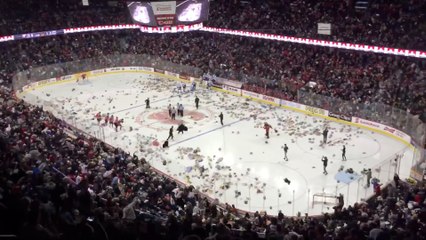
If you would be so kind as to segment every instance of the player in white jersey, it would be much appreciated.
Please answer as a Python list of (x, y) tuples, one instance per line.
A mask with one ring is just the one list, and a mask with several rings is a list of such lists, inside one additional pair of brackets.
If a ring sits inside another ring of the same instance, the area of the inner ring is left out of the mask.
[(176, 86), (175, 90), (178, 94), (182, 94), (183, 91), (182, 86), (180, 82), (178, 82)]

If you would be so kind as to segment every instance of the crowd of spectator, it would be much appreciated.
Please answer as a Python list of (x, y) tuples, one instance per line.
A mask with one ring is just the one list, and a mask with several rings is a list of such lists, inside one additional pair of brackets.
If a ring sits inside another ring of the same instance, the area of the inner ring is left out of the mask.
[[(387, 239), (426, 239), (425, 186), (414, 186), (403, 183), (393, 183), (372, 200), (345, 207), (337, 207), (334, 214), (317, 217), (287, 217), (282, 214), (272, 216), (262, 213), (240, 215), (233, 206), (219, 206), (217, 201), (204, 198), (190, 186), (182, 186), (156, 172), (143, 158), (106, 145), (98, 140), (85, 136), (41, 108), (32, 106), (13, 98), (12, 77), (16, 71), (28, 70), (40, 66), (116, 54), (149, 54), (174, 63), (196, 67), (205, 72), (242, 81), (245, 88), (290, 100), (296, 100), (297, 90), (310, 82), (317, 82), (316, 93), (352, 101), (367, 103), (380, 102), (407, 110), (414, 114), (422, 114), (426, 108), (425, 60), (416, 59), (276, 42), (199, 32), (168, 35), (151, 35), (133, 31), (113, 31), (107, 32), (76, 34), (22, 41), (1, 43), (0, 57), (0, 234), (14, 234), (23, 239), (251, 239), (258, 239), (260, 235), (270, 239)], [(314, 37), (314, 31), (307, 21), (347, 22), (350, 28), (337, 35), (338, 39), (418, 47), (419, 41), (396, 37), (400, 30), (391, 24), (398, 22), (406, 35), (422, 33), (417, 21), (421, 14), (407, 17), (406, 12), (417, 13), (423, 2), (414, 0), (403, 4), (387, 4), (388, 10), (373, 18), (365, 17), (378, 11), (362, 12), (362, 21), (357, 21), (358, 14), (348, 10), (352, 3), (340, 1), (336, 12), (333, 1), (323, 1), (311, 7), (300, 8), (302, 1), (280, 1), (292, 8), (275, 10), (268, 5), (259, 3), (243, 4), (239, 1), (213, 1), (210, 22), (212, 26), (235, 28), (268, 28), (281, 29), (283, 34)], [(38, 7), (37, 1), (0, 1), (0, 9), (6, 9), (14, 4), (26, 4), (18, 14), (8, 10), (1, 17), (0, 33), (18, 33), (74, 26), (118, 23), (130, 21), (120, 4), (115, 8), (107, 8), (99, 2), (98, 9), (76, 7), (71, 1), (51, 1), (58, 5)], [(295, 13), (281, 14), (281, 10), (298, 12), (308, 17), (302, 21)], [(379, 9), (385, 4), (377, 0), (370, 10)], [(353, 35), (362, 32), (369, 35)], [(284, 25), (292, 28), (282, 29)]]
[(82, 7), (82, 1), (76, 0), (63, 0), (59, 1), (53, 0), (20, 0), (16, 1), (10, 0), (0, 1), (0, 13), (0, 36), (6, 35), (62, 29), (70, 27), (92, 26), (97, 25), (122, 24), (132, 23), (130, 18), (125, 10), (125, 4), (123, 1), (115, 6), (107, 6), (108, 1), (96, 0), (90, 0), (90, 7)]
[[(234, 29), (245, 29), (251, 31), (258, 31), (309, 38), (348, 42), (412, 49), (425, 50), (426, 46), (424, 42), (426, 31), (423, 19), (425, 15), (423, 10), (426, 6), (425, 2), (420, 0), (404, 1), (394, 0), (390, 1), (378, 0), (370, 1), (366, 10), (356, 11), (354, 0), (346, 0), (342, 1), (336, 0), (319, 1), (291, 0), (249, 1), (245, 4), (241, 1), (218, 0), (212, 3), (212, 10), (210, 16), (210, 20), (207, 25), (211, 26)], [(332, 35), (318, 35), (317, 23), (331, 23)]]
[[(215, 0), (210, 3), (210, 18), (205, 24), (209, 26), (234, 29), (243, 29), (253, 31), (270, 32), (279, 34), (310, 38), (378, 45), (390, 47), (425, 50), (426, 27), (424, 22), (426, 3), (421, 0), (400, 1), (396, 0), (371, 0), (366, 10), (356, 11), (354, 0), (332, 0), (315, 2), (302, 0), (247, 0)], [(132, 23), (125, 1), (121, 0), (113, 1), (91, 0), (89, 6), (83, 6), (81, 0), (68, 0), (64, 1), (48, 0), (5, 0), (0, 2), (0, 35), (5, 35), (83, 26), (114, 24)], [(317, 33), (317, 23), (331, 23), (332, 35), (322, 35)]]

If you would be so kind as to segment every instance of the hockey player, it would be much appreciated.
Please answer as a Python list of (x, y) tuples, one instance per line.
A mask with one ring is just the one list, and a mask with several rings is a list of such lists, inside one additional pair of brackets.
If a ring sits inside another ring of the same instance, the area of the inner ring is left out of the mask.
[(179, 95), (181, 92), (181, 86), (179, 82), (178, 82), (176, 86), (176, 90)]
[(177, 130), (179, 135), (179, 133), (182, 133), (183, 135), (183, 132), (188, 130), (188, 128), (182, 123), (178, 126)]
[(183, 116), (184, 112), (183, 114), (184, 110), (183, 104), (179, 104), (178, 111), (178, 115), (180, 115), (180, 117), (184, 117)]
[(325, 156), (322, 157), (323, 167), (323, 171), (324, 169), (323, 174), (327, 175), (328, 173), (326, 169), (326, 168), (328, 164), (328, 158)]
[(346, 149), (345, 145), (343, 145), (342, 152), (342, 161), (346, 161), (347, 160), (346, 155)]
[(162, 147), (164, 148), (168, 148), (169, 147), (169, 143), (167, 139), (163, 144)]
[(208, 80), (207, 83), (207, 88), (208, 90), (211, 89), (211, 88), (213, 84), (211, 80)]
[(109, 118), (109, 114), (108, 112), (104, 119), (104, 123), (105, 121), (104, 125), (107, 126), (108, 124)]
[(118, 127), (120, 126), (120, 130), (121, 130), (120, 121), (118, 117), (116, 117), (114, 121), (115, 130), (118, 131)]
[(150, 108), (150, 101), (148, 97), (145, 101), (146, 105), (146, 109)]
[(219, 116), (221, 125), (223, 126), (223, 113), (221, 112)]
[(199, 105), (200, 98), (199, 100), (198, 95), (197, 97), (196, 95), (195, 100), (196, 109), (198, 109)]
[(284, 160), (287, 161), (288, 161), (287, 153), (289, 148), (288, 147), (285, 143), (283, 147), (284, 153)]
[(326, 127), (323, 132), (323, 144), (326, 144), (327, 142), (328, 132), (328, 128)]
[(168, 112), (170, 119), (172, 115), (172, 107), (170, 103), (168, 106)]
[(174, 120), (176, 119), (176, 109), (173, 107), (171, 110), (171, 119)]
[(366, 173), (367, 178), (366, 181), (367, 179), (366, 187), (369, 188), (370, 186), (371, 181), (372, 177), (372, 173), (371, 169), (368, 169)]
[(177, 84), (177, 88), (179, 95), (183, 93), (183, 84), (179, 82)]
[(96, 119), (98, 123), (99, 126), (100, 124), (102, 119), (101, 112), (98, 112), (95, 116)]
[(112, 126), (114, 125), (114, 117), (112, 114), (109, 119), (109, 123), (111, 127)]
[(122, 126), (124, 122), (124, 121), (123, 117), (122, 119), (120, 119), (118, 126), (118, 128), (119, 126), (121, 131), (122, 127)]
[(269, 132), (271, 128), (272, 130), (272, 126), (266, 122), (264, 122), (264, 127), (263, 127), (265, 130), (265, 135), (269, 140)]
[[(84, 81), (86, 78), (86, 74), (82, 74), (81, 77), (82, 82), (84, 82)], [(80, 79), (81, 78), (77, 77), (76, 83), (79, 83)]]
[(196, 82), (194, 81), (192, 82), (191, 83), (191, 90), (193, 93), (196, 89)]
[(167, 139), (167, 141), (171, 138), (173, 141), (173, 126), (171, 126), (171, 128), (169, 130), (169, 135)]

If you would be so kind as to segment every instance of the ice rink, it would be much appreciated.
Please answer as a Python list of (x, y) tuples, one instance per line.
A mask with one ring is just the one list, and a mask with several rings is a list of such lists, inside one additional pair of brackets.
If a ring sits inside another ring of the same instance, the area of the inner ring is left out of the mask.
[[(394, 172), (399, 172), (401, 179), (409, 176), (413, 154), (411, 149), (401, 142), (375, 132), (267, 105), (221, 92), (198, 87), (196, 91), (179, 95), (173, 91), (177, 82), (163, 77), (138, 73), (117, 73), (78, 82), (62, 83), (44, 87), (26, 93), (22, 96), (25, 101), (43, 106), (59, 117), (83, 131), (99, 138), (112, 145), (146, 158), (153, 167), (186, 184), (190, 184), (209, 196), (234, 205), (239, 209), (252, 212), (264, 210), (271, 214), (275, 214), (281, 209), (285, 215), (295, 215), (299, 212), (313, 215), (332, 211), (332, 204), (339, 193), (343, 193), (346, 206), (369, 196), (373, 193), (372, 187), (365, 189), (366, 179), (361, 170), (371, 168), (374, 176), (383, 180), (392, 179)], [(99, 126), (94, 119), (96, 112), (109, 113), (124, 119), (123, 129), (117, 132), (111, 126)], [(168, 149), (161, 148), (155, 142), (162, 144), (168, 136), (169, 128), (173, 125), (175, 129), (181, 121), (190, 129), (182, 135), (175, 132)], [(182, 103), (184, 107), (184, 116), (173, 121), (169, 118), (167, 108), (169, 104), (176, 107), (177, 103)], [(329, 129), (329, 143), (321, 146), (322, 132), (326, 125)], [(277, 132), (271, 131), (270, 139), (266, 139), (263, 122), (268, 122)], [(327, 169), (328, 175), (323, 174), (322, 156), (327, 156), (329, 160)], [(313, 203), (313, 195), (328, 194), (330, 199), (315, 198), (319, 202)], [(288, 161), (284, 161), (284, 153), (282, 147), (285, 143), (289, 148)], [(342, 161), (341, 154), (342, 145), (346, 146), (347, 161)], [(196, 94), (200, 99), (200, 107), (196, 110), (194, 101)], [(150, 98), (151, 106), (150, 110), (145, 108), (145, 98)], [(224, 127), (219, 122), (220, 111), (224, 116)], [(348, 168), (352, 168), (356, 174), (344, 173)], [(394, 161), (397, 154), (403, 156), (400, 161)], [(289, 180), (289, 184), (284, 181), (285, 177)]]

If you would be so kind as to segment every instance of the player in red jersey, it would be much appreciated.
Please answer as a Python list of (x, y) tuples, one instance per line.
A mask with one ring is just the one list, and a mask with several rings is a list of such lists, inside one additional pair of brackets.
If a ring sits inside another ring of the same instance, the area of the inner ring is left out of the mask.
[(102, 119), (101, 112), (98, 112), (95, 116), (96, 119), (98, 123), (99, 126)]
[(109, 119), (109, 122), (112, 127), (114, 124), (114, 117), (112, 114)]
[(120, 127), (120, 131), (122, 127), (121, 122), (123, 121), (118, 119), (120, 118), (116, 117), (114, 122), (115, 130), (118, 131), (118, 127)]
[[(86, 78), (86, 74), (82, 74), (81, 77), (82, 82), (84, 82), (84, 81)], [(80, 79), (78, 76), (76, 81), (77, 83), (81, 80)]]
[(106, 127), (108, 124), (109, 118), (109, 114), (108, 112), (104, 119), (105, 123), (104, 124)]
[(269, 139), (269, 130), (272, 129), (272, 126), (266, 122), (265, 121), (263, 129), (264, 127), (265, 130), (265, 134), (268, 139)]

